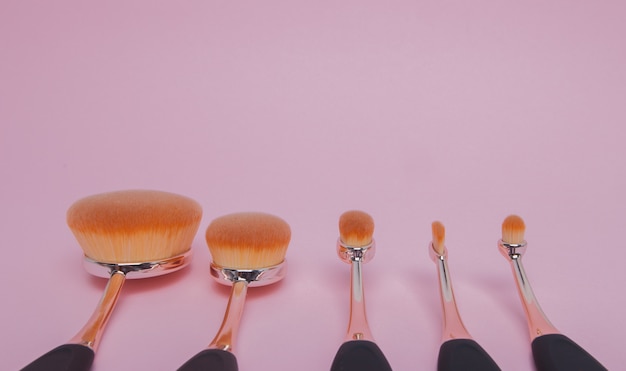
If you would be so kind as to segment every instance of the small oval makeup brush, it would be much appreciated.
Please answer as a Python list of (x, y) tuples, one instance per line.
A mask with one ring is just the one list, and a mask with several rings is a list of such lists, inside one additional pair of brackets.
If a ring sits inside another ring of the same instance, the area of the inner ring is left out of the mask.
[(520, 298), (526, 314), (531, 340), (531, 347), (535, 365), (538, 371), (570, 371), (574, 370), (595, 371), (608, 370), (586, 351), (573, 341), (559, 332), (550, 322), (540, 307), (535, 297), (521, 262), (522, 256), (525, 252), (527, 243), (524, 239), (525, 224), (521, 217), (514, 215), (509, 215), (502, 224), (502, 238), (498, 243), (500, 253), (510, 262)]
[(223, 322), (216, 336), (206, 349), (195, 355), (177, 370), (181, 371), (238, 371), (238, 365), (233, 350), (248, 287), (269, 285), (283, 279), (286, 273), (286, 264), (285, 257), (291, 236), (290, 226), (281, 218), (266, 213), (236, 213), (220, 217), (212, 221), (206, 230), (206, 240), (212, 257), (211, 270), (212, 277), (222, 284), (233, 286)]
[(443, 320), (444, 326), (442, 336), (442, 344), (440, 348), (437, 367), (438, 371), (499, 371), (500, 369), (494, 361), (482, 347), (474, 340), (466, 329), (459, 314), (454, 295), (447, 260), (447, 249), (445, 245), (445, 228), (441, 222), (432, 222), (432, 240), (429, 250), (430, 257), (437, 265), (440, 291), (443, 313)]
[(67, 223), (85, 253), (84, 266), (88, 272), (97, 276), (109, 278), (102, 299), (86, 325), (67, 343), (52, 350), (26, 366), (22, 371), (84, 371), (90, 369), (105, 326), (115, 306), (125, 279), (150, 277), (177, 271), (186, 265), (191, 252), (190, 247), (201, 220), (202, 210), (198, 203), (187, 197), (165, 192), (142, 190), (131, 190), (99, 194), (84, 198), (74, 203), (67, 212)]
[(337, 252), (342, 261), (351, 264), (351, 294), (350, 317), (346, 338), (336, 354), (331, 367), (331, 371), (387, 371), (392, 369), (380, 348), (375, 343), (367, 322), (362, 277), (362, 265), (372, 259), (375, 253), (375, 242), (373, 238), (374, 222), (370, 215), (361, 211), (349, 211), (342, 214), (339, 221), (340, 238), (337, 243)]

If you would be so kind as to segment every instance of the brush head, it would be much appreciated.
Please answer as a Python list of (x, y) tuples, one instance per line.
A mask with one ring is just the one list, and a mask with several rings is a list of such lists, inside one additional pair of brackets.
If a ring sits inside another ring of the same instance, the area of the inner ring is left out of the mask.
[(264, 213), (252, 212), (227, 214), (215, 219), (211, 222), (206, 231), (206, 239), (214, 264), (226, 269), (255, 270), (276, 266), (284, 261), (291, 236), (290, 226), (282, 219), (276, 216)]
[(179, 195), (160, 191), (144, 190), (125, 190), (88, 196), (75, 202), (67, 211), (67, 223), (87, 257), (97, 262), (117, 264), (153, 262), (181, 255), (189, 250), (200, 223), (202, 215), (202, 208), (195, 200)]
[(445, 245), (445, 228), (443, 224), (438, 221), (432, 222), (432, 244), (435, 251), (438, 255), (444, 255)]
[(524, 242), (525, 225), (523, 219), (516, 215), (509, 215), (504, 221), (502, 225), (502, 242), (509, 244), (516, 245), (523, 244)]
[(347, 211), (340, 216), (339, 225), (340, 239), (343, 244), (353, 247), (361, 247), (369, 245), (372, 243), (374, 228), (374, 220), (370, 215), (362, 211), (352, 210), (354, 211)]

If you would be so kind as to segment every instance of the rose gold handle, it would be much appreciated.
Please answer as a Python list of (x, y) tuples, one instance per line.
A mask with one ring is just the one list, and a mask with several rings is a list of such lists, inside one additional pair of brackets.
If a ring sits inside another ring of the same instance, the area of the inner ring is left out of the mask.
[(244, 306), (248, 286), (248, 282), (243, 280), (233, 282), (231, 294), (225, 314), (222, 324), (217, 334), (209, 346), (212, 349), (219, 349), (233, 352), (232, 350), (238, 330)]
[(473, 339), (463, 324), (463, 323), (456, 304), (447, 262), (447, 251), (445, 248), (443, 255), (437, 255), (431, 243), (430, 250), (431, 258), (436, 262), (437, 266), (439, 281), (440, 293), (443, 312), (443, 325), (442, 340), (445, 341), (453, 339)]
[(69, 342), (88, 346), (95, 351), (99, 343), (105, 327), (110, 317), (119, 297), (122, 288), (125, 281), (125, 274), (120, 271), (113, 271), (104, 292), (99, 304), (86, 324)]
[(350, 317), (346, 339), (347, 340), (368, 340), (373, 341), (373, 337), (369, 328), (366, 315), (364, 292), (362, 278), (362, 261), (358, 260), (351, 263), (351, 290)]
[(511, 266), (520, 298), (526, 315), (531, 341), (542, 335), (551, 334), (558, 334), (560, 333), (550, 322), (542, 310), (534, 294), (522, 264), (521, 259), (526, 247), (526, 242), (519, 245), (513, 245), (507, 244), (500, 240), (498, 244), (501, 254), (510, 261)]

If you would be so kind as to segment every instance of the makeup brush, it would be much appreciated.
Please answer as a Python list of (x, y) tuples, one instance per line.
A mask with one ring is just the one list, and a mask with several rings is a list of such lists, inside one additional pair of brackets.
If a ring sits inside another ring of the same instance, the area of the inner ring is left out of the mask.
[(51, 350), (21, 370), (26, 371), (82, 371), (90, 369), (105, 326), (114, 308), (125, 279), (150, 277), (173, 272), (182, 268), (187, 264), (191, 252), (190, 247), (200, 222), (202, 210), (199, 204), (186, 197), (166, 192), (142, 190), (131, 190), (99, 194), (84, 198), (74, 203), (67, 212), (67, 223), (85, 253), (84, 264), (89, 273), (109, 279), (100, 303), (85, 326), (67, 343)]
[(373, 238), (374, 222), (370, 215), (361, 211), (349, 211), (342, 214), (339, 221), (340, 238), (337, 243), (337, 251), (341, 260), (351, 265), (351, 294), (350, 317), (346, 338), (336, 354), (331, 367), (331, 371), (387, 371), (392, 369), (380, 348), (375, 343), (367, 322), (362, 277), (362, 265), (374, 258), (375, 248), (375, 242)]
[(266, 213), (236, 213), (220, 217), (212, 221), (206, 231), (206, 240), (212, 257), (211, 270), (212, 277), (222, 284), (233, 285), (225, 316), (217, 334), (207, 348), (194, 356), (177, 370), (181, 371), (199, 371), (203, 370), (220, 371), (238, 371), (238, 365), (233, 350), (248, 287), (269, 285), (283, 279), (286, 273), (286, 265), (285, 256), (291, 236), (290, 226), (281, 218)]
[(500, 369), (494, 361), (488, 354), (471, 336), (464, 326), (456, 305), (453, 289), (447, 262), (447, 249), (445, 245), (445, 228), (441, 222), (432, 222), (432, 241), (429, 247), (429, 254), (432, 260), (437, 264), (440, 292), (443, 311), (443, 321), (444, 325), (442, 337), (442, 344), (440, 348), (437, 367), (438, 371), (499, 371)]
[(525, 225), (523, 219), (516, 215), (509, 215), (502, 224), (502, 238), (498, 243), (500, 253), (510, 262), (517, 286), (519, 295), (526, 314), (530, 334), (532, 351), (535, 364), (538, 371), (569, 371), (573, 370), (598, 371), (607, 369), (603, 366), (587, 352), (573, 341), (559, 332), (550, 322), (541, 309), (535, 297), (522, 265), (521, 259), (526, 249), (527, 244), (524, 239)]

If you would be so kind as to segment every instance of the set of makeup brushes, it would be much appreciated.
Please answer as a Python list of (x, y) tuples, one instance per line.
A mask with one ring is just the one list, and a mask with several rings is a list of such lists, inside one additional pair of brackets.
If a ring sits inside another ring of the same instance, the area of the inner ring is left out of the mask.
[[(93, 195), (77, 201), (67, 211), (67, 223), (84, 252), (84, 266), (89, 273), (109, 279), (100, 302), (83, 328), (66, 343), (43, 355), (22, 369), (26, 371), (84, 371), (90, 369), (106, 324), (112, 313), (126, 279), (153, 277), (182, 269), (188, 264), (191, 254), (191, 244), (197, 232), (202, 216), (202, 208), (197, 202), (184, 196), (166, 192), (146, 190), (128, 190)], [(248, 288), (272, 284), (286, 276), (286, 254), (291, 238), (290, 225), (279, 217), (265, 213), (249, 212), (224, 215), (211, 221), (205, 235), (212, 259), (210, 267), (211, 276), (219, 283), (231, 286), (231, 293), (220, 329), (208, 346), (181, 364), (179, 371), (238, 371), (237, 359), (233, 351)], [(348, 211), (340, 216), (337, 252), (340, 259), (351, 265), (350, 315), (347, 333), (332, 362), (331, 371), (391, 371), (390, 364), (374, 340), (367, 322), (362, 275), (363, 265), (374, 257), (376, 245), (373, 238), (374, 222), (371, 216), (361, 211)], [(502, 238), (498, 243), (499, 251), (510, 262), (523, 306), (527, 316), (535, 365), (539, 371), (584, 370), (607, 370), (583, 349), (552, 326), (537, 303), (520, 260), (526, 248), (524, 221), (514, 214), (504, 220)], [(437, 265), (444, 323), (443, 336), (436, 368), (441, 371), (501, 370), (488, 353), (473, 339), (463, 324), (456, 305), (450, 277), (444, 225), (435, 221), (432, 225), (433, 238), (429, 246), (429, 255)]]

